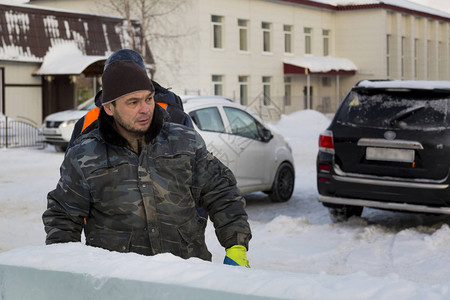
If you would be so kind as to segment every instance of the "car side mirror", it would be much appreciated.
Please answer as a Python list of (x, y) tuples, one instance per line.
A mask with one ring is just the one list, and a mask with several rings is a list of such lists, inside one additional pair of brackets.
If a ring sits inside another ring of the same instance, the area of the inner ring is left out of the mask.
[(266, 128), (264, 128), (262, 129), (262, 133), (261, 140), (264, 142), (269, 142), (273, 137), (273, 136), (270, 130)]

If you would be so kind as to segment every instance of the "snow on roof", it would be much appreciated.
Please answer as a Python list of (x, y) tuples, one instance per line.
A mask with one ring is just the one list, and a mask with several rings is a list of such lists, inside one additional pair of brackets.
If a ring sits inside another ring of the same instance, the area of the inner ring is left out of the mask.
[(450, 18), (450, 13), (445, 12), (441, 10), (436, 9), (406, 0), (310, 0), (313, 2), (335, 6), (358, 6), (362, 5), (385, 4), (390, 5), (401, 8), (416, 11), (421, 13), (425, 13), (442, 17), (446, 18)]
[(403, 81), (399, 80), (374, 81), (367, 80), (363, 80), (357, 84), (358, 87), (377, 88), (396, 88), (419, 89), (431, 90), (436, 89), (450, 89), (450, 81), (434, 81), (416, 80), (418, 81), (411, 80), (407, 80)]
[(350, 60), (346, 58), (339, 58), (327, 56), (325, 57), (312, 56), (308, 55), (303, 57), (289, 58), (284, 60), (284, 63), (307, 69), (313, 73), (321, 73), (333, 71), (356, 71), (357, 69), (356, 65)]
[[(53, 46), (69, 42), (76, 43), (82, 53), (91, 56), (101, 56), (108, 55), (114, 51), (123, 48), (130, 48), (131, 38), (127, 32), (128, 23), (122, 18), (66, 11), (37, 7), (33, 5), (13, 4), (0, 1), (0, 22), (1, 26), (0, 35), (0, 60), (5, 60), (27, 62), (42, 62), (44, 57)], [(140, 39), (141, 25), (132, 20), (131, 25), (136, 36), (134, 41), (136, 48), (140, 49), (142, 40)], [(143, 58), (149, 63), (154, 62), (150, 54)], [(66, 59), (62, 65), (68, 64)]]
[(51, 47), (46, 55), (40, 68), (34, 75), (67, 75), (80, 74), (90, 65), (98, 61), (107, 60), (107, 56), (87, 56), (82, 53), (74, 42), (65, 42)]
[[(22, 1), (4, 0), (0, 0), (0, 5), (6, 5), (15, 7), (20, 8), (24, 8), (29, 9), (46, 11), (53, 12), (65, 13), (76, 14), (89, 15), (95, 17), (99, 16), (100, 17), (104, 17), (124, 20), (125, 18), (123, 17), (115, 16), (93, 12), (81, 12), (77, 10), (66, 9), (58, 8), (47, 6), (40, 6), (31, 4), (26, 0)], [(136, 22), (139, 20), (134, 20), (132, 21)]]
[(36, 56), (31, 53), (29, 47), (27, 47), (25, 52), (23, 47), (15, 45), (3, 45), (0, 49), (0, 60), (11, 60), (23, 62), (42, 62), (42, 58)]

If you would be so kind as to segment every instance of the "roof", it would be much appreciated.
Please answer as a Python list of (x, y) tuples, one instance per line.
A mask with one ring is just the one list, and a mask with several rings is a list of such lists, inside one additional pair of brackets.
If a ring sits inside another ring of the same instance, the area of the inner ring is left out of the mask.
[[(79, 51), (78, 55), (79, 63), (85, 66), (89, 62), (97, 62), (118, 49), (130, 48), (131, 42), (127, 29), (128, 24), (124, 18), (85, 13), (80, 13), (66, 10), (50, 9), (23, 4), (19, 5), (8, 4), (0, 1), (0, 41), (0, 60), (30, 62), (43, 62), (45, 57), (51, 52), (55, 52), (53, 48), (69, 43), (76, 46)], [(132, 21), (131, 24), (135, 39), (135, 49), (141, 49), (141, 27), (139, 21)], [(75, 72), (68, 57), (63, 61), (66, 66), (59, 67), (50, 72), (65, 74)], [(48, 73), (50, 63), (45, 62), (42, 67), (42, 71)], [(153, 64), (153, 59), (150, 55), (143, 59), (149, 64)], [(67, 67), (72, 70), (63, 70)]]
[(284, 74), (335, 74), (350, 75), (354, 75), (357, 69), (356, 65), (350, 60), (346, 58), (339, 58), (327, 56), (325, 57), (312, 56), (308, 55), (303, 57), (289, 58), (284, 60)]
[(102, 73), (104, 64), (108, 56), (86, 56), (80, 51), (75, 43), (67, 42), (51, 48), (47, 53), (40, 68), (34, 75), (74, 75), (84, 73), (93, 73), (98, 74)]
[(450, 22), (450, 13), (406, 0), (281, 0), (279, 1), (320, 8), (339, 11), (342, 10), (371, 9), (380, 8), (393, 10), (414, 15), (433, 18)]
[(415, 89), (428, 90), (441, 89), (450, 90), (450, 81), (437, 81), (415, 80), (407, 80), (403, 81), (399, 80), (362, 80), (355, 86), (356, 88), (360, 87), (378, 89)]

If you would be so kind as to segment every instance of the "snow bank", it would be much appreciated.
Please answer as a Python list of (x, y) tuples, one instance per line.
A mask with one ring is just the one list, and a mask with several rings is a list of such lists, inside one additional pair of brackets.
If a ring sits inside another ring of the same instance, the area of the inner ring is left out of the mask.
[(184, 260), (169, 254), (164, 254), (148, 257), (132, 253), (123, 254), (86, 246), (79, 243), (71, 243), (58, 245), (26, 247), (5, 252), (0, 254), (0, 294), (6, 299), (62, 299), (123, 299), (131, 296), (135, 299), (219, 299), (358, 299), (441, 299), (450, 296), (449, 291), (438, 286), (432, 286), (408, 282), (394, 275), (383, 278), (372, 277), (362, 272), (341, 276), (335, 276), (324, 273), (318, 274), (309, 274), (256, 270), (215, 264), (197, 259)]
[(318, 140), (320, 133), (326, 129), (332, 121), (321, 113), (314, 110), (301, 110), (288, 115), (282, 115), (280, 121), (269, 123), (268, 125), (270, 129), (283, 135), (292, 149), (296, 149), (293, 152), (295, 163), (302, 165), (302, 162), (310, 161), (314, 161), (318, 151)]

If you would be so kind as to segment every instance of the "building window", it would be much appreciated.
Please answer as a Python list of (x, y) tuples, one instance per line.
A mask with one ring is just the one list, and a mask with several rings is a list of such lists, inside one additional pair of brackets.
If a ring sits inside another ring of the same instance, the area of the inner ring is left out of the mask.
[(305, 54), (312, 54), (312, 28), (308, 28), (306, 26), (304, 29), (305, 47)]
[(248, 105), (248, 88), (249, 76), (239, 76), (238, 81), (239, 81), (240, 95), (240, 104), (243, 105)]
[(271, 52), (271, 23), (266, 22), (262, 22), (263, 43), (263, 51), (266, 52)]
[(406, 37), (402, 36), (401, 39), (401, 79), (404, 79), (405, 75), (405, 53), (406, 41)]
[(213, 36), (213, 48), (218, 49), (222, 49), (223, 47), (223, 27), (222, 29), (223, 22), (223, 18), (222, 16), (212, 15), (211, 17)]
[(419, 39), (416, 38), (414, 41), (414, 71), (413, 78), (417, 80), (418, 78), (417, 73), (418, 75), (418, 59), (419, 43)]
[(247, 20), (242, 19), (238, 19), (239, 39), (239, 50), (242, 51), (248, 51), (248, 25), (249, 21)]
[(212, 75), (213, 90), (213, 94), (215, 95), (222, 96), (223, 94), (223, 75)]
[(323, 39), (323, 55), (325, 56), (329, 56), (330, 54), (330, 30), (324, 30), (322, 31)]
[(391, 35), (388, 34), (386, 37), (386, 60), (387, 76), (389, 79), (390, 73), (390, 53)]
[(264, 76), (262, 77), (263, 89), (263, 97), (264, 95), (263, 104), (267, 106), (271, 104), (271, 77), (269, 76)]
[(291, 81), (291, 77), (285, 77), (284, 80), (284, 101), (285, 106), (291, 106), (292, 104), (292, 90)]
[(292, 53), (292, 26), (290, 25), (285, 25), (283, 26), (284, 30), (284, 52), (287, 53)]
[(432, 64), (434, 56), (432, 52), (433, 48), (432, 42), (431, 40), (427, 40), (427, 79), (430, 80), (431, 78), (431, 72)]
[(443, 42), (439, 41), (438, 44), (438, 56), (437, 73), (439, 77), (438, 80), (444, 80), (446, 77), (445, 73), (443, 71), (445, 70), (444, 65), (445, 67), (445, 62), (444, 55), (445, 51)]
[(324, 76), (326, 77), (322, 77), (322, 86), (326, 87), (330, 87), (331, 85), (331, 81), (330, 77)]

